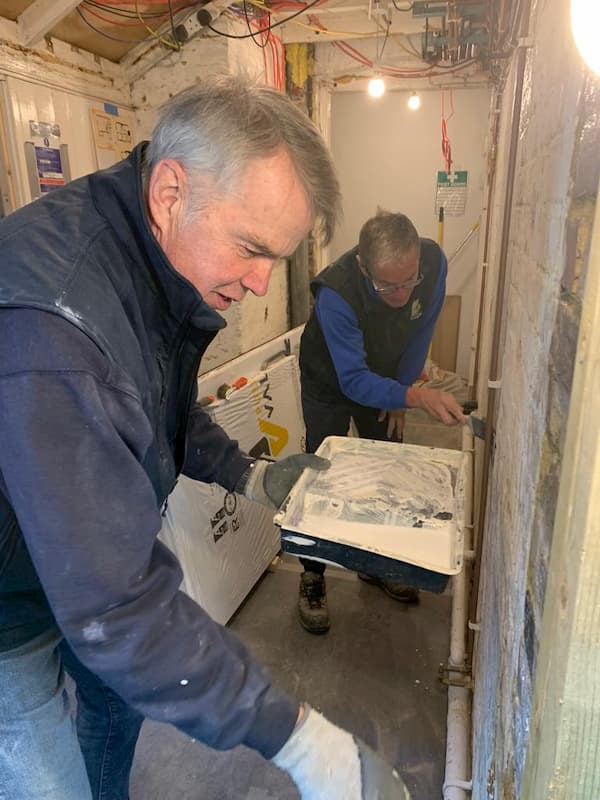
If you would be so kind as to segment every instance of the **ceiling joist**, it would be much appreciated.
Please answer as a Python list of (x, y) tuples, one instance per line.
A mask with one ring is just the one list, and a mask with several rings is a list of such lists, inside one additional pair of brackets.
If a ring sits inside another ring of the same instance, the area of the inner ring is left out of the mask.
[(23, 45), (29, 47), (47, 34), (65, 17), (79, 5), (80, 0), (36, 0), (20, 14), (17, 20), (20, 40)]

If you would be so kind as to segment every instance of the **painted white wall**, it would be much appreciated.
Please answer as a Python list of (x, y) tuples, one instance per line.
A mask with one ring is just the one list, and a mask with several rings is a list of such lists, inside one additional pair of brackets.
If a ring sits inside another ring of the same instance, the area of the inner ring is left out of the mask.
[[(26, 141), (31, 141), (30, 120), (59, 124), (61, 133), (60, 144), (67, 144), (71, 177), (75, 179), (112, 163), (117, 159), (111, 151), (102, 151), (100, 164), (95, 146), (89, 109), (96, 108), (102, 110), (104, 98), (100, 95), (97, 99), (72, 91), (66, 91), (60, 87), (60, 75), (48, 67), (47, 80), (56, 79), (55, 87), (40, 83), (34, 80), (8, 76), (0, 81), (3, 91), (3, 102), (5, 107), (9, 150), (16, 167), (16, 189), (19, 206), (32, 200), (27, 176), (24, 145)], [(133, 123), (132, 113), (126, 106), (118, 106), (120, 111), (127, 119), (129, 125)], [(129, 103), (129, 95), (123, 92), (123, 103)], [(50, 146), (58, 146), (53, 141)]]
[[(356, 244), (359, 231), (365, 220), (376, 213), (377, 206), (407, 214), (412, 219), (420, 235), (436, 239), (438, 224), (435, 212), (436, 171), (445, 169), (441, 149), (441, 91), (421, 91), (421, 108), (414, 113), (407, 108), (409, 89), (389, 91), (379, 100), (373, 100), (363, 91), (332, 91), (331, 148), (339, 173), (343, 197), (344, 219), (329, 250), (334, 258)], [(455, 170), (468, 170), (468, 186), (465, 216), (446, 216), (444, 230), (444, 249), (449, 258), (481, 215), (485, 177), (485, 142), (488, 126), (490, 95), (488, 88), (453, 89), (454, 115), (447, 123)], [(473, 318), (476, 303), (477, 239), (475, 234), (450, 267), (446, 293), (462, 295), (462, 304), (457, 369), (459, 375), (468, 376)], [(450, 113), (446, 90), (446, 117)]]

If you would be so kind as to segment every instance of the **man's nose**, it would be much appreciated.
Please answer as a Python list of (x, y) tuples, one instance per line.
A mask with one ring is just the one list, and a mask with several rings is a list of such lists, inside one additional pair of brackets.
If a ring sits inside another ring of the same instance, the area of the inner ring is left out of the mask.
[(275, 262), (271, 259), (257, 259), (253, 264), (252, 268), (240, 281), (243, 287), (247, 290), (258, 296), (264, 296), (267, 292), (269, 283)]
[(399, 305), (404, 306), (408, 301), (412, 293), (412, 289), (398, 289), (392, 296), (395, 302)]

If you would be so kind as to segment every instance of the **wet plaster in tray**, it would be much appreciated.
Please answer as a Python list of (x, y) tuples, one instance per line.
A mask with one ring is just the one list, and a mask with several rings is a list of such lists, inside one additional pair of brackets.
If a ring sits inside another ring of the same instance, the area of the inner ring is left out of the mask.
[(300, 545), (305, 537), (308, 545), (311, 537), (356, 547), (444, 574), (456, 574), (462, 568), (466, 456), (459, 451), (367, 440), (348, 437), (327, 437), (317, 452), (331, 461), (331, 468), (323, 473), (306, 469), (274, 521), (282, 527), (282, 536), (291, 538)]

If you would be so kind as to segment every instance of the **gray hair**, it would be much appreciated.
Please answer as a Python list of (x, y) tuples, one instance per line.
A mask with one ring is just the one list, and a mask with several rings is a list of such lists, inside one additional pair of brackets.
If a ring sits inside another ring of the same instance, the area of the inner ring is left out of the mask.
[(361, 229), (359, 236), (359, 253), (362, 264), (368, 271), (401, 259), (415, 247), (420, 248), (420, 239), (415, 227), (409, 218), (403, 214), (390, 212), (379, 209), (376, 215), (365, 222)]
[(218, 191), (228, 193), (250, 161), (269, 156), (283, 146), (287, 151), (305, 190), (319, 232), (325, 244), (330, 241), (341, 214), (341, 196), (332, 158), (318, 130), (309, 119), (287, 96), (272, 88), (257, 85), (244, 77), (227, 76), (200, 83), (175, 96), (162, 107), (152, 137), (145, 154), (144, 183), (160, 160), (168, 158), (177, 160), (187, 172), (201, 181), (187, 202), (198, 210), (207, 199), (206, 194), (202, 198), (202, 180), (207, 178)]

